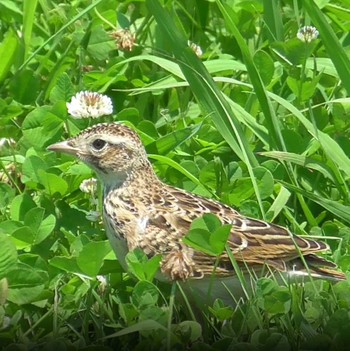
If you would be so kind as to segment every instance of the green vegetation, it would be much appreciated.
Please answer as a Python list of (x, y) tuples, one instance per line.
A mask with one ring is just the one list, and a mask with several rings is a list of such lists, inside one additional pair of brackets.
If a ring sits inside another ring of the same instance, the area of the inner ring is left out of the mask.
[[(147, 259), (141, 251), (131, 252), (128, 258), (131, 273), (125, 273), (117, 262), (106, 238), (101, 220), (92, 215), (100, 208), (98, 199), (78, 189), (82, 181), (94, 176), (86, 166), (65, 155), (56, 155), (46, 150), (47, 145), (76, 134), (87, 126), (104, 121), (123, 121), (138, 131), (160, 178), (173, 185), (232, 205), (244, 214), (281, 224), (298, 234), (322, 238), (333, 249), (326, 257), (337, 263), (342, 271), (350, 272), (350, 119), (349, 0), (177, 0), (104, 1), (0, 0), (0, 347), (5, 350), (147, 350), (347, 350), (350, 343), (350, 287), (348, 281), (335, 284), (320, 280), (299, 284), (278, 285), (273, 279), (260, 278), (250, 299), (233, 307), (218, 300), (200, 313), (192, 309), (183, 295), (181, 302), (175, 296), (180, 287), (158, 283), (153, 277), (160, 258)], [(114, 103), (114, 115), (95, 119), (75, 119), (68, 115), (66, 104), (74, 94), (82, 90), (95, 91), (108, 95)], [(321, 35), (302, 42), (296, 35), (303, 25), (314, 25)], [(199, 45), (204, 53), (199, 58), (188, 45), (188, 40)], [(119, 30), (128, 28), (132, 34), (121, 42)]]

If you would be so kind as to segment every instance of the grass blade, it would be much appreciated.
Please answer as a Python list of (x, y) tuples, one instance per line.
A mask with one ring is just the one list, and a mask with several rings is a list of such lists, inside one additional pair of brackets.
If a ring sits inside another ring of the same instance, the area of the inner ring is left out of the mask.
[(25, 61), (18, 69), (18, 71), (19, 71), (26, 67), (29, 62), (48, 44), (52, 41), (68, 28), (79, 19), (82, 17), (92, 9), (94, 8), (104, 0), (96, 0), (96, 1), (85, 8), (69, 21), (58, 30), (37, 48)]
[(253, 167), (257, 166), (258, 162), (250, 148), (241, 126), (239, 122), (236, 118), (232, 118), (233, 113), (228, 103), (215, 84), (212, 78), (202, 63), (188, 46), (186, 38), (181, 35), (169, 13), (160, 4), (158, 0), (147, 0), (146, 3), (150, 11), (154, 16), (173, 52), (183, 73), (190, 85), (195, 96), (202, 107), (211, 117), (218, 130), (222, 135), (239, 158), (245, 162), (252, 181), (261, 212), (264, 217), (264, 212), (258, 187), (253, 172)]
[(350, 206), (346, 206), (336, 201), (328, 199), (324, 197), (291, 185), (286, 182), (280, 181), (281, 184), (291, 191), (299, 193), (313, 201), (317, 203), (338, 217), (342, 220), (350, 223)]
[(33, 26), (34, 22), (35, 12), (38, 0), (27, 0), (23, 2), (23, 37), (25, 49), (25, 58), (27, 57), (30, 50), (31, 39)]
[(314, 25), (316, 26), (318, 31), (329, 56), (333, 62), (335, 67), (344, 86), (350, 95), (350, 61), (345, 51), (339, 41), (334, 31), (319, 8), (313, 0), (305, 0), (303, 4)]
[(232, 8), (223, 5), (220, 0), (217, 0), (216, 2), (225, 20), (226, 25), (228, 29), (234, 36), (241, 50), (248, 73), (261, 107), (263, 113), (266, 119), (267, 127), (270, 133), (271, 141), (271, 147), (277, 149), (285, 151), (285, 147), (278, 121), (259, 73), (254, 63), (248, 47), (239, 30), (232, 19), (234, 15)]
[(283, 41), (284, 35), (283, 25), (282, 21), (280, 3), (279, 1), (263, 0), (264, 8), (264, 17), (265, 23), (268, 29), (268, 36), (270, 42), (277, 41)]

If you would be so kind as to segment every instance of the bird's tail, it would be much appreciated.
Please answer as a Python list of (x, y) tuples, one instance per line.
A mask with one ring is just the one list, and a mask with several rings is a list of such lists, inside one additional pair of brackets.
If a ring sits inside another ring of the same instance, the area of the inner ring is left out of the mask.
[(317, 255), (310, 254), (304, 256), (304, 260), (307, 265), (307, 269), (301, 258), (297, 258), (288, 262), (288, 275), (293, 276), (310, 276), (317, 278), (323, 278), (337, 281), (346, 280), (346, 275), (338, 270), (337, 269), (337, 265)]

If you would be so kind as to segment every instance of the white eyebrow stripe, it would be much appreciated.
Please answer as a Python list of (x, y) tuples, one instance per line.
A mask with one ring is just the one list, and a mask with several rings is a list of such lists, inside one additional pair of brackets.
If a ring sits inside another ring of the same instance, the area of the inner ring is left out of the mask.
[(125, 144), (130, 144), (131, 142), (130, 138), (125, 137), (121, 136), (114, 136), (106, 134), (95, 134), (94, 136), (93, 134), (93, 139), (101, 139), (107, 142), (108, 143), (115, 145), (124, 143)]

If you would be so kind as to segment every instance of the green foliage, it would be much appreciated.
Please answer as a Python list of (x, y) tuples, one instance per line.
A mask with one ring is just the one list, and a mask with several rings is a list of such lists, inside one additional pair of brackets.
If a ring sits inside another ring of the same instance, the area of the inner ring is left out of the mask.
[(215, 215), (211, 214), (204, 214), (203, 217), (194, 220), (191, 225), (190, 229), (187, 235), (184, 237), (183, 242), (197, 250), (201, 251), (207, 254), (214, 256), (219, 256), (224, 251), (227, 240), (231, 230), (232, 225), (222, 225), (219, 219)]
[[(105, 234), (101, 216), (100, 195), (80, 191), (80, 182), (93, 176), (89, 168), (66, 155), (55, 155), (45, 149), (48, 145), (75, 135), (82, 129), (100, 122), (121, 121), (138, 131), (159, 177), (169, 184), (234, 206), (243, 214), (273, 221), (300, 235), (307, 234), (327, 241), (332, 250), (326, 256), (350, 274), (350, 198), (349, 87), (350, 81), (348, 1), (230, 1), (174, 1), (142, 0), (131, 3), (112, 0), (74, 1), (1, 0), (0, 5), (0, 285), (0, 348), (6, 350), (92, 349), (149, 350), (346, 350), (349, 344), (350, 314), (349, 282), (333, 283), (320, 280), (287, 282), (277, 274), (270, 278), (249, 276), (246, 280), (232, 254), (228, 255), (249, 298), (241, 301), (234, 290), (229, 301), (218, 298), (204, 307), (197, 295), (193, 300), (180, 285), (156, 280), (162, 256), (148, 257), (138, 248), (127, 255), (128, 273), (116, 259)], [(212, 256), (213, 262), (225, 249), (231, 226), (223, 224), (211, 213), (194, 221), (183, 243)], [(68, 115), (66, 104), (76, 93), (83, 90), (96, 91), (112, 97), (114, 108), (113, 115), (96, 119), (75, 119)], [(115, 30), (129, 28), (137, 43), (129, 50), (117, 45)], [(314, 25), (320, 33), (318, 38), (309, 42), (300, 41), (296, 36), (302, 25)], [(188, 40), (200, 45), (204, 53), (198, 58), (188, 44)]]
[(161, 260), (161, 256), (159, 255), (154, 256), (150, 259), (148, 259), (144, 252), (140, 249), (136, 249), (130, 252), (126, 256), (126, 261), (128, 265), (130, 272), (134, 275), (141, 280), (152, 281), (156, 274), (159, 269), (159, 265)]

